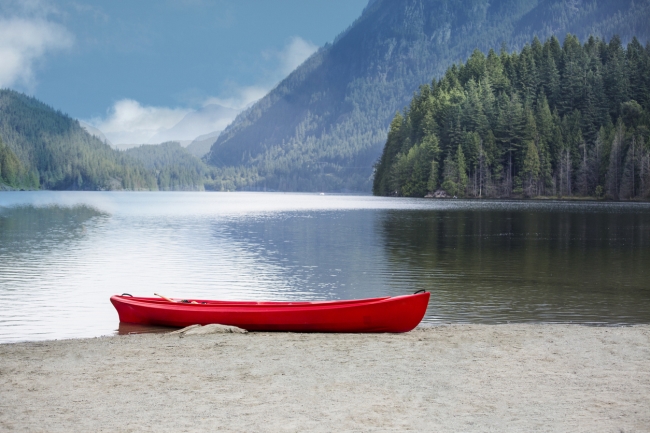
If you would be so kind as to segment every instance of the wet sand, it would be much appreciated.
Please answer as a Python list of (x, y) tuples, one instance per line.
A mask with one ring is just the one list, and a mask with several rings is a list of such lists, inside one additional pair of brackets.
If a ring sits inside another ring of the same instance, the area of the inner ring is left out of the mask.
[(650, 432), (650, 326), (603, 328), (568, 325), (460, 325), (420, 329), (407, 334), (351, 335), (272, 333), (226, 334), (184, 337), (154, 334), (0, 345), (0, 431), (170, 431), (292, 432), (297, 431), (575, 432)]

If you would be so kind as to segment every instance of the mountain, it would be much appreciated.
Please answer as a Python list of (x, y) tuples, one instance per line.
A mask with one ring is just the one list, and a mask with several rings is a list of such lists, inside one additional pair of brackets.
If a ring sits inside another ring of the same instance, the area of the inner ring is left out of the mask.
[(35, 99), (15, 91), (4, 89), (0, 91), (0, 139), (4, 144), (0, 146), (2, 170), (11, 167), (8, 172), (2, 172), (0, 183), (5, 183), (14, 188), (74, 190), (157, 189), (155, 176), (138, 162), (115, 150), (98, 138), (90, 134), (80, 126), (79, 122)]
[(151, 143), (159, 143), (167, 141), (189, 140), (193, 140), (197, 137), (225, 129), (226, 126), (234, 120), (239, 111), (234, 109), (215, 104), (210, 104), (187, 114), (178, 123), (171, 128), (156, 134), (148, 140)]
[(213, 144), (221, 132), (222, 131), (214, 131), (214, 132), (202, 135), (198, 137), (186, 146), (186, 150), (197, 158), (201, 158), (207, 154), (210, 150)]
[(650, 199), (650, 43), (644, 47), (635, 37), (625, 48), (617, 36), (608, 43), (592, 37), (583, 44), (574, 36), (568, 35), (562, 44), (553, 36), (542, 44), (537, 38), (517, 53), (491, 52), (486, 56), (477, 49), (464, 64), (454, 65), (442, 78), (422, 87), (403, 114), (399, 113), (393, 119), (381, 159), (376, 166), (373, 190), (375, 195), (424, 196), (514, 197), (573, 196), (618, 199)]
[(407, 105), (419, 86), (441, 76), (452, 64), (468, 57), (477, 48), (484, 53), (503, 47), (519, 50), (536, 36), (543, 40), (552, 35), (564, 36), (570, 32), (583, 41), (592, 35), (608, 40), (617, 33), (625, 44), (635, 36), (644, 43), (650, 38), (650, 0), (375, 0), (370, 2), (360, 17), (332, 43), (321, 48), (262, 99), (243, 113), (221, 134), (204, 160), (219, 169), (220, 182), (241, 189), (265, 189), (307, 191), (371, 191), (373, 166), (381, 154), (390, 122), (395, 113)]
[(215, 181), (212, 169), (190, 153), (177, 142), (170, 142), (159, 145), (145, 145), (123, 151), (111, 148), (105, 141), (98, 138), (102, 132), (96, 131), (88, 132), (79, 122), (35, 99), (11, 90), (0, 90), (0, 190), (15, 189), (98, 190), (204, 190), (206, 186), (213, 189), (215, 184), (221, 188), (222, 183)]
[(106, 137), (103, 132), (86, 122), (81, 120), (77, 120), (82, 128), (91, 135), (95, 136), (103, 142), (108, 143), (111, 147), (115, 147)]
[(145, 167), (155, 173), (159, 190), (166, 191), (202, 191), (207, 177), (211, 170), (200, 160), (190, 153), (177, 142), (166, 142), (158, 145), (143, 145), (125, 150), (125, 154), (141, 163)]

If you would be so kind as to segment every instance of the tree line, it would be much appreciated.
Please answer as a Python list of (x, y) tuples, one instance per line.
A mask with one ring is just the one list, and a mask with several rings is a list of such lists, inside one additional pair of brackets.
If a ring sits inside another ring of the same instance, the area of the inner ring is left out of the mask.
[(454, 65), (441, 78), (421, 87), (407, 108), (393, 118), (383, 152), (376, 164), (373, 185), (373, 194), (419, 197), (436, 192), (459, 197), (512, 197), (563, 196), (605, 197), (613, 199), (638, 199), (650, 197), (650, 45), (642, 46), (635, 37), (625, 48), (617, 35), (608, 42), (591, 36), (584, 45), (573, 35), (568, 34), (562, 45), (554, 35), (542, 44), (537, 37), (519, 52), (510, 53), (503, 47), (498, 55), (493, 49), (486, 55), (476, 49), (465, 63)]
[(37, 189), (39, 185), (38, 177), (34, 171), (28, 172), (12, 150), (0, 139), (0, 187), (3, 183), (11, 188), (18, 188), (22, 186), (25, 186), (31, 189)]
[(172, 141), (156, 145), (144, 145), (128, 149), (124, 153), (128, 156), (140, 162), (146, 169), (152, 171), (156, 179), (158, 189), (162, 191), (203, 191), (206, 180), (212, 180), (209, 176), (213, 170), (187, 151), (177, 142)]

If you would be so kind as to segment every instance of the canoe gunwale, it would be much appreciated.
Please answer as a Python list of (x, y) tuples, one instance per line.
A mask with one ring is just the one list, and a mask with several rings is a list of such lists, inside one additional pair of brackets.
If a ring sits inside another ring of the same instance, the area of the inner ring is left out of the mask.
[[(110, 299), (119, 298), (120, 302), (128, 304), (139, 304), (151, 306), (157, 306), (173, 308), (208, 308), (212, 307), (235, 308), (244, 308), (249, 307), (259, 309), (266, 307), (274, 309), (307, 307), (310, 308), (341, 308), (347, 306), (366, 304), (400, 298), (402, 296), (394, 297), (382, 297), (351, 300), (310, 301), (223, 301), (192, 299), (186, 299), (190, 302), (177, 302), (171, 303), (165, 300), (157, 298), (129, 297), (119, 295), (115, 295)], [(405, 296), (413, 296), (411, 295), (402, 295)], [(190, 303), (193, 301), (198, 303)]]

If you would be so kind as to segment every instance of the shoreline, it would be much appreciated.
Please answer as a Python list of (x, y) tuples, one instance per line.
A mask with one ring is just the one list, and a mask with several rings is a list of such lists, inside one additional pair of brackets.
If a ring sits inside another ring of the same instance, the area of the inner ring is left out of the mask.
[(406, 431), (646, 431), (650, 421), (650, 324), (621, 327), (596, 327), (577, 325), (508, 324), (504, 325), (450, 325), (419, 328), (407, 334), (314, 334), (280, 333), (219, 334), (181, 337), (165, 334), (146, 334), (0, 344), (0, 430), (7, 431), (243, 431)]
[(602, 203), (650, 203), (650, 198), (615, 199), (607, 197), (583, 196), (537, 196), (531, 197), (515, 196), (481, 197), (431, 197), (427, 196), (421, 197), (410, 197), (386, 195), (387, 196), (375, 195), (371, 192), (365, 191), (334, 192), (312, 191), (290, 191), (234, 190), (215, 190), (211, 189), (197, 190), (171, 190), (127, 189), (103, 190), (66, 189), (68, 190), (43, 189), (35, 189), (19, 187), (12, 187), (6, 184), (0, 183), (0, 192), (52, 192), (56, 193), (65, 192), (80, 192), (84, 193), (99, 192), (122, 193), (138, 193), (142, 192), (163, 193), (185, 193), (189, 192), (206, 193), (254, 193), (287, 194), (342, 196), (376, 197), (381, 198), (408, 198), (423, 199), (435, 201), (453, 201), (457, 200), (478, 201), (484, 201), (488, 202), (495, 201), (538, 201), (542, 202), (546, 201), (569, 202)]

